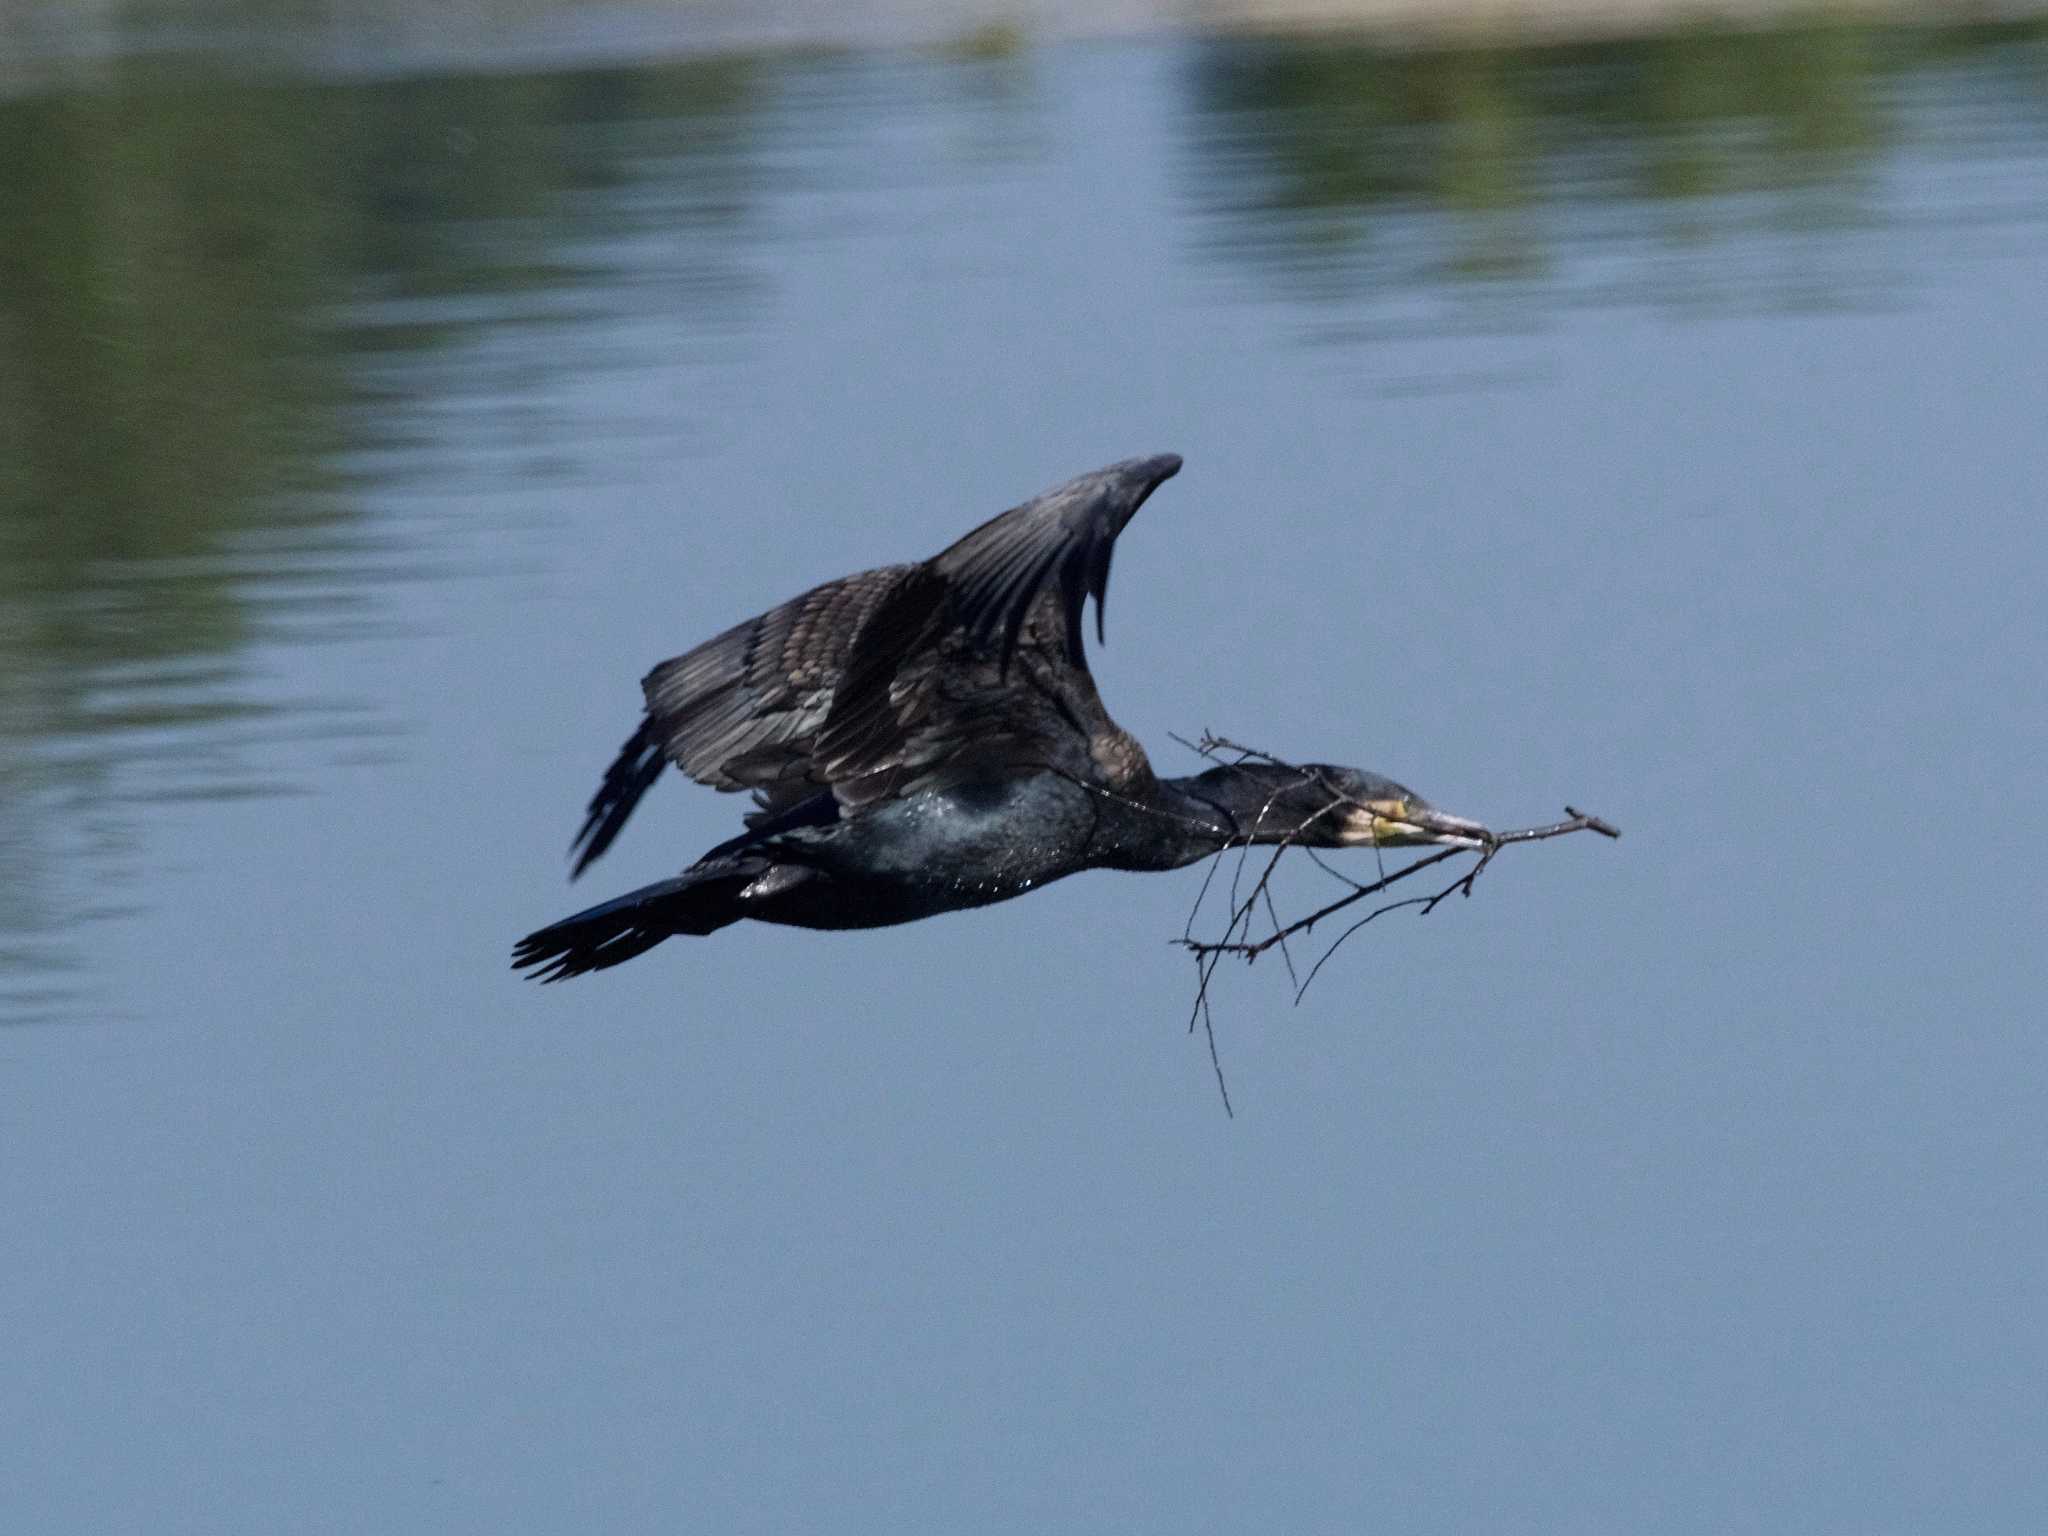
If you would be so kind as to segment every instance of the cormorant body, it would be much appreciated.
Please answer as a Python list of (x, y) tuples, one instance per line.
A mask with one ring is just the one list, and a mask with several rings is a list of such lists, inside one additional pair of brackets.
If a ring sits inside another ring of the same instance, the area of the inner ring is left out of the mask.
[(884, 567), (822, 585), (655, 668), (644, 681), (646, 716), (608, 771), (576, 840), (578, 874), (605, 850), (667, 763), (716, 788), (752, 791), (758, 804), (745, 832), (709, 851), (686, 871), (536, 931), (518, 944), (513, 962), (547, 981), (615, 965), (676, 934), (706, 934), (742, 918), (826, 930), (884, 926), (1008, 899), (1082, 869), (1168, 870), (1242, 843), (1483, 845), (1489, 834), (1478, 824), (1439, 813), (1397, 783), (1356, 769), (1245, 762), (1178, 779), (1155, 776), (1141, 747), (1106, 715), (1085, 663), (1080, 619), (1086, 598), (1095, 598), (1099, 631), (1113, 540), (1147, 497), (1182, 464), (1171, 454), (1125, 461), (1069, 482), (995, 518), (924, 564)]

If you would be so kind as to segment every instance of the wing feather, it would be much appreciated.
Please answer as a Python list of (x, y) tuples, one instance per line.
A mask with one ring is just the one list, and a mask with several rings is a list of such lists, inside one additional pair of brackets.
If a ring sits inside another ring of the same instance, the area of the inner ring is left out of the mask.
[(932, 784), (1028, 764), (1091, 770), (1093, 737), (1113, 732), (1129, 750), (1117, 760), (1143, 766), (1143, 757), (1108, 718), (1087, 668), (1081, 628), (1087, 598), (1103, 601), (1113, 542), (1152, 491), (1181, 467), (1176, 455), (1122, 461), (1069, 482), (985, 523), (933, 559), (895, 591), (864, 629), (814, 746), (815, 762), (844, 804), (854, 805)]
[(578, 873), (606, 849), (667, 761), (711, 788), (754, 792), (764, 826), (829, 792), (846, 811), (929, 786), (1036, 765), (1127, 775), (1150, 772), (1141, 750), (1108, 719), (1087, 669), (1081, 624), (1086, 601), (1096, 601), (1098, 640), (1114, 541), (1152, 491), (1181, 468), (1178, 455), (1126, 460), (1066, 483), (988, 521), (924, 564), (883, 567), (822, 584), (653, 668), (643, 680), (647, 714), (601, 783), (576, 840)]
[(808, 792), (823, 785), (809, 780), (812, 737), (823, 722), (857, 636), (871, 614), (915, 566), (880, 568), (821, 585), (654, 668), (643, 681), (647, 712), (669, 760), (700, 782), (724, 790), (752, 789), (770, 801), (797, 782)]

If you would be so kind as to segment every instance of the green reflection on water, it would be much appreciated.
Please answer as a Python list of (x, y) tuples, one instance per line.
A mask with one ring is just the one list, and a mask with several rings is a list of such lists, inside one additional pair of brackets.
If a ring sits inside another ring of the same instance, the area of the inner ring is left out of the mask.
[[(554, 216), (565, 195), (632, 179), (630, 135), (574, 138), (563, 127), (634, 119), (743, 121), (754, 93), (744, 61), (639, 72), (477, 77), (349, 85), (246, 78), (227, 57), (126, 59), (70, 87), (0, 102), (0, 602), (0, 1019), (47, 1013), (61, 956), (41, 940), (98, 906), (133, 854), (139, 803), (291, 792), (298, 786), (260, 747), (310, 737), (357, 742), (395, 729), (380, 709), (345, 699), (277, 698), (250, 659), (257, 641), (343, 639), (374, 623), (377, 592), (423, 560), (404, 528), (364, 510), (377, 478), (356, 466), (407, 437), (410, 394), (446, 385), (393, 382), (392, 357), (432, 355), (508, 319), (507, 297), (570, 288), (585, 275), (559, 252), (569, 225)], [(453, 301), (498, 300), (480, 316)]]
[[(107, 661), (234, 646), (246, 631), (222, 580), (201, 578), (136, 592), (137, 564), (216, 550), (222, 534), (248, 525), (264, 493), (285, 489), (331, 383), (290, 335), (295, 321), (331, 280), (332, 200), (323, 195), (324, 164), (306, 153), (305, 118), (274, 92), (176, 89), (56, 97), (0, 104), (0, 197), (17, 216), (0, 248), (0, 433), (0, 523), (7, 593), (37, 620), (12, 641), (59, 681)], [(59, 682), (50, 701), (61, 709), (68, 689)]]
[[(258, 671), (262, 642), (344, 639), (375, 625), (385, 589), (447, 555), (376, 495), (411, 476), (410, 492), (446, 493), (492, 453), (588, 451), (588, 441), (535, 443), (530, 412), (494, 440), (478, 425), (509, 367), (556, 377), (579, 366), (560, 301), (687, 318), (682, 345), (753, 320), (771, 245), (804, 225), (757, 214), (782, 179), (832, 194), (813, 149), (894, 114), (931, 113), (949, 130), (950, 174), (1032, 172), (1064, 152), (1045, 83), (1067, 56), (1038, 48), (960, 61), (806, 60), (732, 58), (607, 70), (305, 82), (229, 54), (118, 60), (61, 87), (0, 101), (0, 973), (13, 966), (46, 1011), (59, 957), (33, 945), (127, 889), (140, 818), (152, 802), (304, 790), (306, 755), (273, 752), (278, 741), (363, 741), (395, 729), (392, 701), (286, 697)], [(2046, 29), (1898, 32), (1844, 24), (1747, 36), (1704, 30), (1616, 45), (1402, 52), (1336, 42), (1201, 41), (1175, 87), (1191, 188), (1230, 263), (1315, 299), (1391, 293), (1530, 295), (1508, 324), (1550, 303), (1567, 247), (1629, 240), (1658, 302), (1690, 304), (1724, 280), (1744, 303), (1829, 303), (1841, 285), (1664, 261), (1769, 232), (1852, 231), (1886, 215), (1874, 171), (1921, 132), (1910, 91), (1949, 72), (1967, 74), (1972, 123), (2041, 138)], [(424, 449), (454, 418), (468, 434), (455, 467)], [(492, 530), (470, 528), (452, 560), (478, 562)]]
[[(1189, 74), (1197, 195), (1218, 221), (1220, 246), (1311, 296), (1366, 292), (1419, 280), (1520, 278), (1551, 270), (1560, 236), (1556, 213), (1575, 204), (1636, 203), (1663, 237), (1693, 244), (1753, 230), (1759, 216), (1746, 197), (1775, 197), (1767, 222), (1788, 230), (1838, 227), (1868, 218), (1863, 180), (1901, 132), (1896, 104), (1903, 82), (1917, 71), (1963, 64), (1983, 93), (2027, 99), (2041, 90), (2044, 23), (1961, 29), (1888, 28), (1844, 20), (1749, 32), (1701, 27), (1661, 37), (1569, 46), (1404, 50), (1342, 40), (1217, 40), (1199, 47)], [(1420, 272), (1386, 245), (1391, 228), (1418, 217), (1436, 221), (1436, 247)]]

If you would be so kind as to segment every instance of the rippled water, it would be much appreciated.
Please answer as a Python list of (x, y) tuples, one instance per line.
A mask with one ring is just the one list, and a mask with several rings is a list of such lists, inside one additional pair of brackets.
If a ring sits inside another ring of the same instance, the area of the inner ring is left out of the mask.
[[(359, 690), (321, 656), (405, 626), (414, 582), (475, 603), (589, 511), (580, 487), (641, 484), (675, 495), (677, 464), (718, 451), (736, 412), (784, 421), (821, 461), (859, 454), (862, 400), (880, 371), (914, 410), (973, 380), (920, 377), (918, 357), (806, 355), (798, 302), (861, 303), (878, 246), (896, 246), (914, 302), (971, 318), (978, 287), (1022, 283), (1057, 317), (1075, 263), (1106, 258), (1101, 200), (1167, 250), (1154, 284), (1119, 294), (1155, 329), (1201, 328), (1216, 311), (1261, 306), (1261, 343), (1367, 394), (1475, 397), (1542, 375), (1549, 336), (1589, 305), (1689, 321), (1750, 313), (1792, 344), (1814, 311), (1887, 311), (2039, 248), (2043, 72), (2030, 33), (1887, 33), (1845, 27), (1759, 38), (1707, 34), (1634, 45), (1416, 55), (1244, 42), (967, 60), (747, 57), (592, 73), (339, 85), (196, 83), (188, 66), (133, 62), (86, 89), (13, 100), (0, 116), (7, 206), (25, 211), (4, 243), (6, 538), (5, 926), (12, 1019), (90, 1006), (88, 950), (162, 898), (149, 871), (149, 808), (164, 802), (346, 792), (334, 769), (387, 763), (431, 712), (427, 698)], [(1147, 179), (1106, 188), (1073, 94), (1107, 88), (1144, 101), (1109, 118)], [(1009, 225), (963, 251), (915, 238), (930, 217)], [(1071, 469), (1075, 451), (1053, 442), (1029, 459), (1039, 480)], [(1049, 326), (1033, 367), (1086, 344)], [(1230, 368), (1228, 355), (1181, 351), (1174, 372)], [(1008, 211), (1022, 187), (1036, 216)]]
[[(324, 1529), (365, 1466), (377, 1523), (459, 1529), (596, 1502), (611, 1522), (915, 1508), (961, 1528), (1496, 1528), (1730, 1528), (2029, 1528), (2048, 1500), (2026, 1463), (2041, 1357), (2039, 881), (2021, 848), (2038, 823), (2048, 209), (2048, 48), (2037, 29), (1891, 32), (1847, 25), (1534, 50), (1419, 52), (1225, 39), (924, 56), (772, 54), (529, 74), (286, 81), (182, 56), (135, 58), (0, 102), (0, 990), (19, 1326), (38, 1399), (36, 1529), (119, 1525), (183, 1467), (233, 1464), (214, 1507)], [(1178, 933), (1193, 884), (1104, 880), (861, 942), (737, 932), (546, 993), (504, 975), (509, 940), (724, 837), (734, 806), (676, 782), (574, 894), (560, 854), (652, 662), (826, 575), (921, 554), (1038, 487), (1113, 457), (1167, 448), (1190, 461), (1120, 548), (1103, 691), (1163, 765), (1202, 727), (1400, 775), (1449, 808), (1510, 825), (1575, 798), (1629, 829), (1616, 848), (1527, 850), (1446, 914), (1389, 935), (1293, 1016), (1274, 977), (1243, 977), (1222, 1042), (1252, 1128), (1225, 1131), (1186, 1018)], [(813, 1471), (773, 1493), (776, 1436)]]

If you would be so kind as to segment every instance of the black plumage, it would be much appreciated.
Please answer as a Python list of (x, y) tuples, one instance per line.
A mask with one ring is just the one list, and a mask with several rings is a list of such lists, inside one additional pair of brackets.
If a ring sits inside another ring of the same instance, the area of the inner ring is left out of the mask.
[(711, 850), (684, 872), (539, 930), (519, 943), (513, 963), (549, 980), (614, 965), (675, 934), (704, 934), (742, 918), (820, 928), (879, 926), (1004, 899), (1083, 868), (1174, 869), (1235, 843), (1290, 840), (1318, 846), (1431, 842), (1480, 846), (1484, 828), (1434, 811), (1398, 783), (1348, 768), (1237, 764), (1176, 780), (1156, 777), (1140, 745), (1107, 716), (1085, 661), (1081, 616), (1089, 598), (1096, 603), (1098, 640), (1114, 541), (1151, 493), (1182, 466), (1176, 454), (1128, 460), (1070, 481), (988, 521), (927, 562), (878, 568), (825, 583), (654, 668), (643, 681), (647, 713), (605, 775), (574, 843), (577, 874), (605, 852), (667, 762), (714, 789), (751, 792), (758, 804), (742, 834)]

